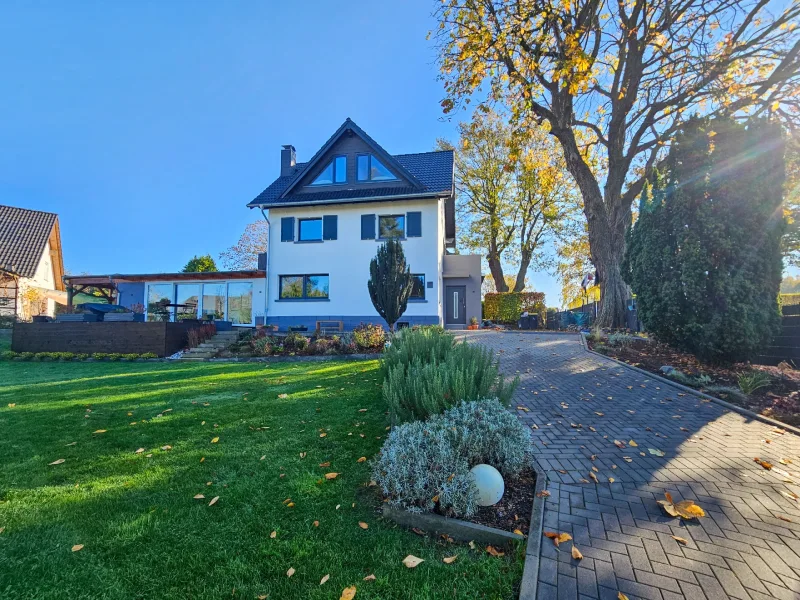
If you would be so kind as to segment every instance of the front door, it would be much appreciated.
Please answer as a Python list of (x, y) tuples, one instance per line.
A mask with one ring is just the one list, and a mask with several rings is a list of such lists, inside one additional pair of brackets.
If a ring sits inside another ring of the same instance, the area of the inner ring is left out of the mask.
[(446, 286), (446, 290), (445, 297), (446, 301), (445, 318), (445, 324), (450, 325), (466, 325), (466, 286)]

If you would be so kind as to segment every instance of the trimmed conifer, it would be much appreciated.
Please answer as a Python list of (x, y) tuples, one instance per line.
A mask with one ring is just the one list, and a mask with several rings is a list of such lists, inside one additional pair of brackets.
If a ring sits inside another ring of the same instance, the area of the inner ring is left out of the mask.
[(368, 288), (371, 300), (376, 310), (386, 321), (392, 332), (396, 323), (404, 313), (413, 288), (413, 280), (410, 269), (407, 265), (402, 245), (399, 240), (389, 239), (379, 247), (376, 256), (370, 261), (370, 277), (368, 281)]

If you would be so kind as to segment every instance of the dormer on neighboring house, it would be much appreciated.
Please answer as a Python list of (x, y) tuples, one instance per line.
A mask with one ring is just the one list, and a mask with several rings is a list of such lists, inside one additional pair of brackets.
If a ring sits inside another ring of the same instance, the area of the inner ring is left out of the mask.
[(248, 205), (261, 209), (269, 219), (267, 322), (283, 329), (289, 326), (317, 327), (322, 322), (331, 321), (348, 330), (362, 322), (382, 322), (368, 298), (369, 260), (376, 254), (378, 244), (391, 237), (403, 240), (405, 253), (415, 279), (414, 293), (400, 325), (431, 324), (464, 327), (472, 316), (480, 318), (480, 256), (455, 256), (455, 194), (452, 150), (394, 155), (388, 153), (349, 118), (307, 162), (297, 163), (294, 145), (282, 146), (279, 177)]
[(0, 205), (0, 317), (11, 317), (26, 321), (35, 316), (53, 316), (55, 309), (55, 299), (63, 295), (64, 287), (62, 279), (64, 272), (58, 216), (52, 213)]

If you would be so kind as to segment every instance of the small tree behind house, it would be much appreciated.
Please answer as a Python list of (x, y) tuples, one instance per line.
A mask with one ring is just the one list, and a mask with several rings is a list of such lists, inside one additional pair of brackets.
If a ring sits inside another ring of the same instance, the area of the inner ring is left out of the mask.
[(214, 260), (209, 253), (201, 256), (196, 255), (186, 263), (182, 271), (187, 273), (204, 272), (216, 272), (218, 269)]
[(387, 322), (391, 331), (394, 331), (395, 324), (404, 313), (412, 291), (413, 281), (410, 270), (407, 264), (401, 241), (390, 239), (383, 243), (379, 248), (376, 255), (370, 262), (370, 277), (368, 281), (368, 288), (371, 300), (376, 310)]

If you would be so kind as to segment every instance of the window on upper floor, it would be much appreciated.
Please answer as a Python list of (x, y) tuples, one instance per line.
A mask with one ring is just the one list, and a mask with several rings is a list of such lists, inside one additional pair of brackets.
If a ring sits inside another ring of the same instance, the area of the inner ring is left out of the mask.
[(378, 158), (371, 154), (369, 155), (357, 155), (357, 181), (371, 181), (394, 180), (398, 179), (380, 162)]
[(405, 215), (390, 215), (388, 216), (379, 216), (379, 239), (398, 238), (405, 238)]
[(347, 160), (346, 156), (335, 156), (314, 180), (310, 185), (329, 185), (337, 183), (346, 183), (347, 179)]
[(309, 219), (299, 219), (299, 226), (298, 237), (299, 241), (322, 241), (322, 218), (311, 218)]

